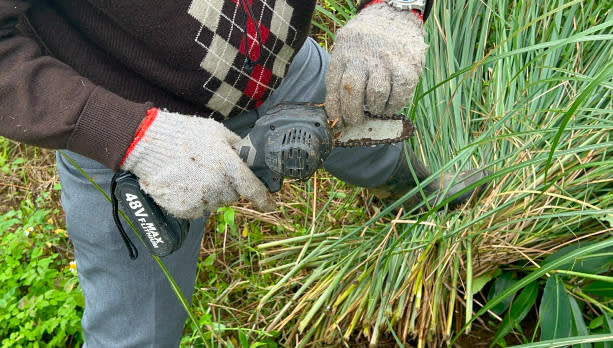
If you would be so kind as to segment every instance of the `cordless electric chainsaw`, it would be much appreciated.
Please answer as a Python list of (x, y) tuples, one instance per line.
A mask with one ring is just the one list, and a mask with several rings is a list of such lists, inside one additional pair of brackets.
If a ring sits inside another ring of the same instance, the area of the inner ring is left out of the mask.
[[(239, 156), (268, 188), (270, 192), (280, 191), (284, 178), (307, 180), (319, 169), (334, 147), (346, 147), (369, 146), (402, 142), (414, 134), (414, 126), (405, 116), (399, 115), (381, 117), (368, 114), (366, 120), (358, 126), (335, 128), (333, 124), (329, 124), (323, 105), (307, 103), (283, 103), (272, 108), (262, 117), (257, 120), (252, 130), (237, 144), (236, 149)], [(128, 172), (120, 172), (113, 179), (112, 191), (115, 221), (129, 250), (133, 259), (137, 257), (137, 252), (119, 221), (118, 212), (119, 205), (149, 250), (156, 256), (166, 256), (179, 248), (186, 237), (189, 225), (186, 221), (171, 219), (167, 219), (166, 215), (147, 194), (140, 189), (136, 176)]]

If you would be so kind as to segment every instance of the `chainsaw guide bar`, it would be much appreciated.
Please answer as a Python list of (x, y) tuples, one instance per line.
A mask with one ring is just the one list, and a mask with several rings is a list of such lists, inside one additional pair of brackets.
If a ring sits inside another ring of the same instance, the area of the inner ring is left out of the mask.
[(402, 142), (410, 138), (415, 134), (416, 128), (411, 120), (402, 115), (397, 114), (388, 116), (384, 116), (374, 115), (365, 111), (365, 121), (359, 125), (350, 127), (334, 128), (335, 124), (331, 125), (334, 142), (334, 147), (365, 147), (386, 144), (392, 144)]

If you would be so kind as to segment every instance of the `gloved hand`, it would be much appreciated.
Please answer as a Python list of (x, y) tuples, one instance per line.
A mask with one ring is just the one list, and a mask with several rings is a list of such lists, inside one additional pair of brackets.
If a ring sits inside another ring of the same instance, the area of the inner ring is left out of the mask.
[(214, 212), (218, 207), (235, 202), (242, 196), (252, 202), (258, 210), (269, 211), (275, 209), (275, 204), (264, 185), (240, 158), (232, 146), (241, 138), (226, 128), (222, 124), (211, 119), (187, 116), (151, 108), (122, 164), (121, 169), (130, 171), (138, 177), (141, 188), (153, 198), (155, 202), (169, 213), (178, 218), (193, 219), (204, 215), (205, 211)]
[(336, 43), (331, 55), (331, 60), (326, 82), (327, 94), (325, 105), (329, 120), (339, 120), (341, 125), (359, 124), (364, 118), (364, 106), (374, 115), (390, 115), (398, 112), (408, 104), (424, 67), (426, 46), (424, 39), (423, 23), (413, 11), (398, 10), (385, 3), (371, 5), (361, 11), (336, 33)]

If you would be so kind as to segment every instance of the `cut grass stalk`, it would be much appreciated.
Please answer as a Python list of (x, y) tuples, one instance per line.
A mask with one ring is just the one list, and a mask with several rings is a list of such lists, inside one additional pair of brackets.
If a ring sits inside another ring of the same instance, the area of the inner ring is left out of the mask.
[(473, 299), (473, 271), (472, 248), (471, 241), (469, 238), (464, 244), (465, 248), (465, 252), (466, 261), (465, 265), (466, 271), (466, 276), (465, 297), (464, 297), (466, 305), (465, 312), (465, 319), (466, 327), (465, 331), (467, 334), (470, 333), (471, 325), (470, 327), (471, 320), (473, 313), (472, 309)]

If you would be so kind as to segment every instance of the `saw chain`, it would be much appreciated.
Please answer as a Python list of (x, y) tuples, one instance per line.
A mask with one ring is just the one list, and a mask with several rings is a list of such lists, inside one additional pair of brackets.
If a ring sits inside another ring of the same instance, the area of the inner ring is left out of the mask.
[(342, 130), (338, 130), (334, 128), (334, 125), (331, 125), (332, 131), (332, 136), (334, 140), (334, 147), (342, 147), (346, 148), (351, 147), (365, 147), (386, 144), (392, 144), (402, 142), (414, 136), (416, 129), (414, 123), (405, 116), (400, 114), (388, 115), (383, 116), (381, 115), (375, 115), (365, 110), (365, 115), (367, 120), (378, 120), (385, 121), (396, 120), (401, 122), (402, 129), (400, 133), (397, 137), (382, 139), (363, 138), (347, 140), (344, 141), (338, 140), (340, 134)]

